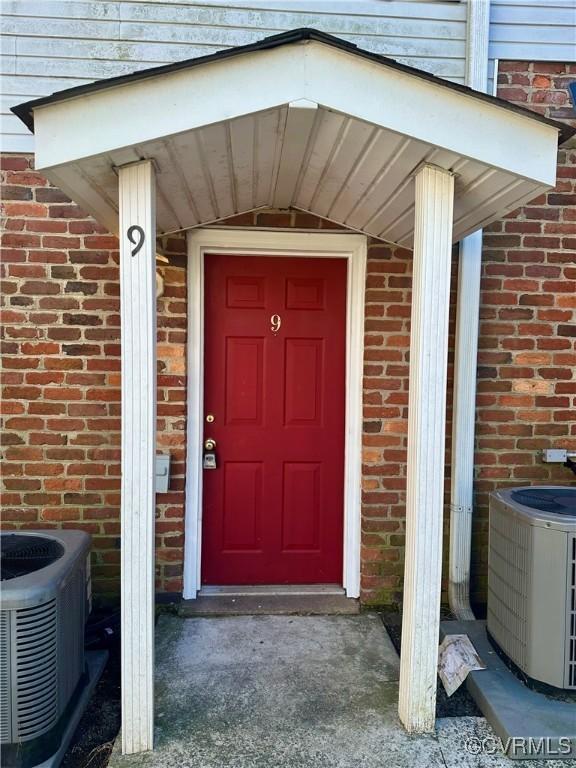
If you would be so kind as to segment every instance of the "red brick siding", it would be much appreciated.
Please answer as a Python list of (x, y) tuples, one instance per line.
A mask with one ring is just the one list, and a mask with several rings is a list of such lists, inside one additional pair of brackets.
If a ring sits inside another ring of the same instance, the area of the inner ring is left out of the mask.
[[(4, 339), (4, 526), (85, 526), (94, 536), (96, 587), (103, 595), (117, 591), (119, 564), (119, 340), (117, 242), (32, 169), (31, 157), (6, 156), (3, 161), (5, 233), (3, 275), (5, 280)], [(485, 241), (479, 371), (474, 560), (474, 597), (485, 599), (487, 492), (504, 483), (569, 481), (567, 470), (541, 464), (535, 449), (555, 445), (576, 445), (576, 431), (570, 410), (575, 405), (573, 315), (575, 300), (574, 234), (576, 217), (573, 202), (576, 150), (560, 151), (559, 182), (555, 191), (488, 228)], [(372, 241), (369, 250), (366, 307), (362, 535), (362, 598), (368, 602), (398, 602), (401, 598), (404, 535), (411, 267), (411, 252)], [(174, 236), (167, 243), (172, 265), (163, 269), (167, 285), (159, 306), (158, 447), (172, 454), (171, 493), (157, 497), (157, 585), (163, 591), (181, 590), (185, 459), (185, 370), (186, 312), (184, 239)], [(514, 99), (565, 118), (567, 65), (529, 66), (501, 62), (501, 88), (514, 87)], [(228, 225), (332, 229), (333, 225), (306, 213), (266, 212), (233, 217)], [(451, 334), (454, 314), (454, 279), (452, 295)], [(449, 369), (448, 404), (451, 399), (451, 373)]]

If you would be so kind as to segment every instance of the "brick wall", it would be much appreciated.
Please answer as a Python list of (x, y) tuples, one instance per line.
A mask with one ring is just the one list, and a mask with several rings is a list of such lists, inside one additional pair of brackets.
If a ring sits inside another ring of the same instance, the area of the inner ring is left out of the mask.
[[(109, 596), (117, 591), (119, 570), (119, 326), (117, 241), (32, 170), (32, 157), (8, 155), (1, 161), (6, 232), (3, 237), (4, 468), (4, 527), (84, 527), (94, 535), (94, 574), (98, 593)], [(474, 598), (485, 600), (486, 528), (487, 493), (498, 485), (571, 480), (566, 469), (541, 464), (535, 451), (545, 446), (576, 446), (576, 430), (570, 409), (575, 403), (573, 313), (575, 305), (576, 271), (574, 259), (576, 149), (560, 151), (558, 188), (489, 228), (485, 238), (479, 372), (474, 559)], [(411, 267), (411, 252), (372, 241), (369, 250), (366, 307), (362, 536), (362, 595), (365, 602), (400, 602), (403, 564)], [(163, 270), (167, 287), (158, 304), (158, 448), (172, 454), (171, 493), (157, 497), (157, 589), (174, 592), (181, 590), (185, 459), (185, 366), (186, 314), (184, 239), (176, 236), (164, 243), (172, 264)], [(532, 65), (501, 62), (500, 95), (560, 118), (569, 118), (566, 86), (570, 73), (566, 65)], [(267, 212), (230, 218), (228, 225), (319, 229), (334, 226), (313, 216), (294, 212)], [(455, 299), (452, 292), (450, 363)], [(448, 401), (452, 399), (450, 366)]]
[[(367, 274), (364, 399), (362, 539), (362, 593), (364, 602), (383, 603), (400, 603), (402, 599), (403, 561), (406, 491), (410, 329), (412, 267), (412, 251), (380, 244), (373, 241), (369, 250)], [(449, 437), (451, 429), (451, 398), (457, 268), (456, 248), (453, 253), (450, 318), (447, 431)], [(449, 479), (447, 474), (445, 488), (449, 493)]]

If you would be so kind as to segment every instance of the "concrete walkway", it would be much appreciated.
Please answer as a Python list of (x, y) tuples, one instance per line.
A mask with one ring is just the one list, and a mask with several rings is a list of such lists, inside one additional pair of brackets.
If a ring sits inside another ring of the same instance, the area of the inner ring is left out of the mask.
[[(440, 721), (437, 736), (410, 736), (403, 731), (397, 716), (399, 659), (378, 616), (371, 614), (357, 616), (258, 616), (185, 619), (163, 615), (158, 622), (156, 641), (156, 751), (122, 758), (117, 742), (110, 764), (111, 768), (330, 768), (457, 768), (510, 768), (511, 762), (500, 755), (473, 755), (481, 739), (492, 735), (483, 718), (459, 718)], [(530, 761), (530, 768), (559, 768), (573, 763), (555, 761)]]

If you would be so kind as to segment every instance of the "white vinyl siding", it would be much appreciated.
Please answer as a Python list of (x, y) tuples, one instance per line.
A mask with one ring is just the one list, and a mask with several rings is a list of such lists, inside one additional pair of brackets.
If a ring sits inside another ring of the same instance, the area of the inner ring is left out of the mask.
[(531, 61), (547, 61), (570, 62), (576, 61), (576, 0), (491, 0), (490, 36), (489, 55), (491, 59)]
[[(12, 105), (81, 84), (257, 41), (264, 37), (299, 27), (312, 27), (339, 36), (362, 47), (456, 82), (465, 82), (466, 1), (462, 0), (2, 0), (0, 131), (3, 151), (34, 151), (33, 138), (19, 120), (8, 111)], [(576, 0), (492, 0), (489, 75), (491, 79), (494, 58), (532, 60), (575, 60)]]
[(341, 37), (362, 47), (457, 82), (464, 82), (465, 56), (466, 6), (457, 0), (356, 0), (202, 0), (97, 0), (2, 0), (3, 65), (2, 72), (2, 148), (6, 151), (33, 151), (33, 139), (18, 119), (9, 113), (9, 106), (80, 84), (184, 59), (210, 54), (222, 49), (254, 42), (267, 36), (299, 27), (312, 27)]

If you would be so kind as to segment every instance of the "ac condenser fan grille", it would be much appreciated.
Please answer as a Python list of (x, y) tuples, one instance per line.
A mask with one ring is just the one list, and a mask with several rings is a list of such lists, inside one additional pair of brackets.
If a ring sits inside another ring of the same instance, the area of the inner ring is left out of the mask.
[(47, 537), (17, 534), (4, 534), (0, 537), (1, 553), (1, 580), (4, 581), (23, 576), (46, 567), (58, 560), (64, 553), (64, 547), (57, 541)]
[(528, 507), (544, 512), (548, 512), (560, 515), (572, 516), (576, 516), (576, 494), (573, 488), (543, 488), (533, 487), (524, 489), (512, 491), (511, 495), (514, 501)]

